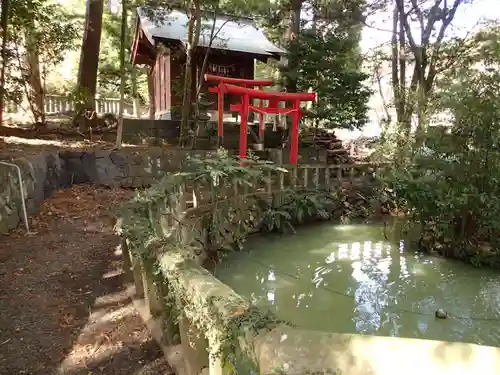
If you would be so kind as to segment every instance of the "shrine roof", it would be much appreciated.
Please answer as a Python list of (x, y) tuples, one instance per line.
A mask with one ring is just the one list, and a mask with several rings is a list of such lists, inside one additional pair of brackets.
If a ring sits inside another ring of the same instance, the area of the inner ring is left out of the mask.
[[(213, 41), (211, 48), (231, 51), (235, 51), (259, 55), (283, 55), (285, 52), (268, 40), (263, 31), (257, 28), (251, 19), (245, 18), (233, 18), (221, 15), (216, 18), (215, 31), (217, 35)], [(140, 27), (151, 44), (155, 45), (155, 39), (162, 39), (175, 40), (183, 42), (187, 42), (187, 27), (188, 19), (186, 14), (180, 10), (147, 9), (143, 7), (138, 7), (137, 11)], [(202, 47), (208, 47), (210, 42), (210, 36), (213, 23), (213, 16), (204, 16), (202, 19), (202, 27), (198, 45)]]

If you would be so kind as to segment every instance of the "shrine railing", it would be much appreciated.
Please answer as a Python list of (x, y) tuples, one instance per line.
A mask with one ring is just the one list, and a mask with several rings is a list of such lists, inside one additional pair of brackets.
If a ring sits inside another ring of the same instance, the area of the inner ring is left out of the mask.
[[(75, 104), (68, 96), (52, 95), (46, 95), (44, 98), (44, 112), (48, 115), (56, 115), (70, 113), (75, 110)], [(108, 113), (117, 115), (119, 112), (119, 98), (96, 98), (95, 103), (96, 113), (101, 114)], [(10, 101), (5, 104), (4, 110), (6, 115), (22, 115), (30, 110), (29, 109), (28, 105), (20, 104)], [(130, 102), (125, 102), (124, 113), (127, 116), (133, 116), (134, 112), (134, 103)], [(136, 108), (135, 111), (140, 113), (140, 108)]]

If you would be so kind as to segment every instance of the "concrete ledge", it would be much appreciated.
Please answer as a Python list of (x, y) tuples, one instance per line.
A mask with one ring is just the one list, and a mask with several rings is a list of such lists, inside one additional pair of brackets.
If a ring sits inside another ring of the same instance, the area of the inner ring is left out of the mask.
[(260, 365), (260, 375), (282, 373), (293, 375), (315, 372), (330, 373), (334, 370), (346, 375), (388, 375), (392, 374), (405, 375), (500, 375), (500, 348), (470, 344), (417, 339), (371, 336), (352, 334), (339, 334), (300, 330), (285, 326), (281, 326), (271, 331), (261, 334), (255, 338), (254, 343), (257, 357)]
[[(243, 314), (249, 307), (248, 301), (239, 295), (231, 288), (219, 280), (208, 271), (190, 259), (186, 259), (186, 253), (182, 250), (170, 250), (161, 255), (158, 260), (160, 268), (164, 275), (171, 283), (174, 282), (184, 290), (189, 299), (190, 303), (194, 305), (199, 304), (203, 309), (207, 309), (207, 313), (213, 320), (213, 324), (219, 324), (229, 320), (234, 316)], [(212, 314), (208, 314), (209, 310)]]

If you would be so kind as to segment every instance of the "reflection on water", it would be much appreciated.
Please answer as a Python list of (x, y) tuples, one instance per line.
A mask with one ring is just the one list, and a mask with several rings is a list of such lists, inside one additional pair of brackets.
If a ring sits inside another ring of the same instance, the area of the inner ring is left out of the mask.
[[(455, 341), (461, 341), (500, 346), (500, 275), (492, 270), (478, 269), (456, 262), (417, 253), (408, 248), (403, 240), (385, 240), (381, 226), (367, 225), (334, 226), (329, 224), (299, 230), (296, 235), (284, 237), (254, 237), (247, 243), (246, 252), (232, 254), (217, 270), (216, 275), (242, 295), (246, 295), (259, 305), (272, 307), (280, 317), (303, 328), (339, 332), (422, 338)], [(451, 316), (445, 320), (435, 319), (434, 314), (438, 308), (443, 308)]]

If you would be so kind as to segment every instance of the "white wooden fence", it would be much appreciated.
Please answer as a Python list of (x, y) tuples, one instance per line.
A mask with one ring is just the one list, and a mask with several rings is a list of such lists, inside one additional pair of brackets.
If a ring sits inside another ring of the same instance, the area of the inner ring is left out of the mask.
[[(68, 96), (46, 95), (44, 102), (44, 110), (47, 115), (56, 115), (70, 113), (75, 110), (75, 106)], [(95, 104), (96, 112), (99, 114), (109, 113), (118, 115), (119, 111), (119, 98), (95, 98)], [(17, 104), (13, 102), (7, 102), (4, 109), (6, 114), (13, 117), (17, 116), (21, 116), (30, 112), (28, 106), (25, 104)], [(132, 102), (125, 102), (124, 115), (129, 116), (134, 116), (134, 106)], [(141, 109), (137, 108), (135, 113), (140, 113)]]

